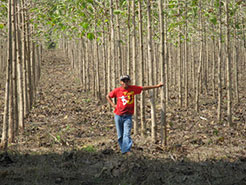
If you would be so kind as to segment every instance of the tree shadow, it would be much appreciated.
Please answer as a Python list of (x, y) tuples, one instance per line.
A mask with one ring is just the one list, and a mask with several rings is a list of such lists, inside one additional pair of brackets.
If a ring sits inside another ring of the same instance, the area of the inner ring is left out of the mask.
[(126, 184), (157, 185), (175, 185), (177, 184), (188, 185), (242, 185), (246, 184), (246, 159), (242, 158), (234, 162), (220, 160), (220, 161), (213, 160), (200, 162), (194, 162), (186, 160), (176, 161), (170, 158), (166, 159), (151, 159), (138, 155), (124, 156), (110, 149), (101, 151), (91, 152), (80, 150), (67, 151), (61, 154), (52, 153), (48, 154), (40, 154), (36, 153), (28, 154), (21, 154), (14, 152), (0, 153), (0, 185), (51, 185), (55, 184), (70, 185), (87, 185), (96, 184), (100, 185), (113, 184), (122, 185)]

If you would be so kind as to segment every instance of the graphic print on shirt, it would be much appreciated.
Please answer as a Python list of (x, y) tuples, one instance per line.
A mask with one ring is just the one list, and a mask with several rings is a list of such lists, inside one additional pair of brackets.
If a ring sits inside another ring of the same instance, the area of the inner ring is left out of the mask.
[(123, 105), (126, 105), (127, 104), (127, 100), (125, 96), (121, 96), (120, 98), (121, 98)]
[(120, 97), (122, 101), (123, 105), (130, 104), (132, 104), (134, 101), (134, 91), (130, 91), (132, 92), (123, 92), (124, 95)]

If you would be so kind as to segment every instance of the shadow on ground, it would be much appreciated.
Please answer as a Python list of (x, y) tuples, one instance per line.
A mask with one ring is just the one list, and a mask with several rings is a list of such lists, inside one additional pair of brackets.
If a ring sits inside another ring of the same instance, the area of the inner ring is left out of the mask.
[(35, 154), (1, 153), (0, 158), (0, 185), (36, 185), (40, 185), (65, 184), (69, 185), (114, 184), (120, 185), (128, 184), (144, 184), (148, 185), (152, 184), (156, 185), (160, 184), (174, 185), (178, 184), (187, 185), (240, 185), (246, 184), (246, 160), (242, 158), (235, 162), (223, 161), (214, 161), (194, 162), (186, 160), (178, 161), (171, 159), (152, 160), (142, 156), (130, 155), (132, 156), (124, 156), (109, 149), (96, 152), (89, 152), (82, 150), (65, 152), (61, 155), (52, 153), (43, 155)]

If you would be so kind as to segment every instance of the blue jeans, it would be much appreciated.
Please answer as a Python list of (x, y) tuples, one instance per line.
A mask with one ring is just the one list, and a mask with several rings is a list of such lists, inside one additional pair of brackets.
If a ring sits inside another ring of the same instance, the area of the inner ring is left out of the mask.
[(132, 144), (132, 140), (130, 136), (131, 135), (132, 121), (132, 115), (126, 115), (120, 116), (115, 114), (115, 118), (114, 116), (115, 121), (118, 138), (118, 141), (121, 151), (123, 154), (130, 151)]

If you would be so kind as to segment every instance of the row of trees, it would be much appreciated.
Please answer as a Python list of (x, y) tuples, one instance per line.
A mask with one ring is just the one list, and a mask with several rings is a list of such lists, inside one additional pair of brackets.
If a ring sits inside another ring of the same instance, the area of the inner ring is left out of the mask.
[[(40, 60), (40, 50), (30, 48), (38, 48), (36, 40), (45, 40), (49, 43), (57, 42), (71, 60), (71, 64), (77, 74), (83, 89), (87, 92), (91, 92), (97, 99), (101, 100), (111, 90), (117, 86), (119, 76), (123, 74), (130, 74), (133, 78), (133, 83), (139, 85), (155, 84), (161, 81), (166, 85), (159, 94), (152, 90), (148, 94), (151, 110), (151, 131), (153, 142), (157, 137), (156, 103), (161, 103), (161, 129), (162, 142), (166, 144), (166, 107), (173, 98), (180, 107), (193, 107), (199, 113), (201, 96), (208, 97), (212, 96), (217, 103), (217, 115), (219, 123), (224, 115), (223, 106), (226, 102), (228, 125), (233, 126), (232, 113), (232, 105), (240, 101), (239, 90), (240, 76), (244, 71), (245, 63), (246, 31), (245, 33), (246, 5), (244, 0), (160, 0), (156, 1), (146, 0), (107, 0), (103, 1), (81, 0), (46, 0), (40, 1), (31, 0), (23, 2), (17, 1), (16, 7), (21, 6), (6, 23), (13, 20), (17, 21), (15, 29), (21, 33), (22, 37), (13, 32), (9, 32), (9, 43), (16, 43), (20, 39), (20, 43), (27, 43), (26, 46), (21, 46), (27, 53), (26, 62), (26, 66), (37, 66), (33, 56)], [(140, 104), (139, 109), (136, 105), (134, 128), (136, 134), (140, 131), (142, 136), (146, 134), (146, 94), (142, 93), (139, 100)], [(32, 82), (37, 83), (39, 67), (35, 68), (30, 67), (29, 77), (30, 93), (33, 86)], [(12, 52), (9, 48), (9, 61), (14, 61)], [(8, 95), (4, 105), (8, 105)], [(0, 24), (0, 28), (4, 29), (4, 24)], [(27, 42), (30, 35), (32, 42)], [(141, 125), (137, 122), (139, 117)], [(14, 27), (9, 24), (9, 29)], [(221, 97), (227, 96), (226, 100)], [(13, 35), (17, 35), (15, 40)], [(6, 140), (3, 137), (2, 142)]]
[[(2, 55), (1, 60), (1, 67), (6, 67), (6, 74), (5, 97), (3, 121), (2, 128), (3, 126), (1, 144), (2, 148), (7, 148), (7, 144), (14, 142), (15, 137), (19, 131), (24, 129), (24, 119), (28, 114), (34, 102), (36, 89), (40, 76), (40, 64), (41, 60), (40, 55), (41, 50), (38, 44), (34, 41), (32, 36), (33, 28), (30, 24), (29, 17), (31, 16), (28, 11), (30, 4), (22, 0), (17, 1), (15, 0), (11, 0), (7, 2), (2, 2), (1, 7), (2, 9), (6, 9), (7, 15), (6, 27), (1, 27), (3, 31), (3, 37), (1, 37), (1, 45), (2, 43), (1, 52), (5, 53), (5, 47), (7, 52), (6, 56)], [(4, 33), (6, 29), (6, 36)]]
[[(163, 81), (166, 85), (161, 94), (162, 128), (161, 133), (166, 132), (165, 111), (171, 96), (177, 97), (177, 103), (182, 107), (193, 106), (196, 111), (200, 112), (200, 96), (212, 97), (217, 103), (217, 116), (218, 122), (222, 122), (222, 117), (226, 116), (229, 125), (233, 127), (232, 112), (232, 103), (239, 103), (239, 74), (244, 73), (245, 59), (245, 1), (200, 1), (196, 0), (184, 1), (125, 1), (91, 2), (79, 7), (78, 15), (82, 9), (90, 15), (90, 19), (82, 19), (82, 25), (76, 21), (71, 26), (74, 34), (83, 34), (83, 39), (73, 39), (63, 46), (72, 60), (72, 65), (80, 79), (85, 91), (91, 91), (99, 99), (117, 85), (117, 78), (122, 74), (130, 74), (134, 79), (133, 83), (139, 85), (152, 84)], [(156, 115), (155, 106), (157, 94), (152, 90), (149, 95), (151, 108), (152, 140), (156, 141)], [(140, 102), (141, 134), (144, 135), (146, 130), (145, 111), (145, 94), (141, 94)], [(138, 124), (137, 119), (140, 115), (136, 109), (134, 132), (138, 134)], [(226, 104), (227, 113), (223, 114), (222, 106)], [(172, 90), (176, 90), (176, 94), (169, 94)], [(77, 14), (77, 9), (73, 9), (73, 13)], [(166, 137), (162, 137), (163, 144)]]

